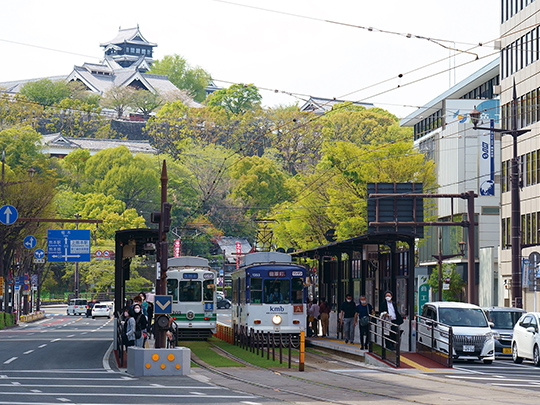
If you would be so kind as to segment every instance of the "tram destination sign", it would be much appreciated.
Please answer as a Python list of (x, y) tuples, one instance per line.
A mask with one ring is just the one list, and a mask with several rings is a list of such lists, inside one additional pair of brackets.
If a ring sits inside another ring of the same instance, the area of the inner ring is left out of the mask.
[(88, 262), (91, 260), (90, 243), (90, 230), (48, 230), (48, 250), (47, 252), (48, 262)]

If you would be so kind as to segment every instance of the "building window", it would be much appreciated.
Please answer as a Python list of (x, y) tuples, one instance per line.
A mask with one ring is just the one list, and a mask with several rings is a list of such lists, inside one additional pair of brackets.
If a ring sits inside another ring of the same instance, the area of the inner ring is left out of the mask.
[(136, 53), (139, 54), (140, 54), (140, 48), (136, 48)]

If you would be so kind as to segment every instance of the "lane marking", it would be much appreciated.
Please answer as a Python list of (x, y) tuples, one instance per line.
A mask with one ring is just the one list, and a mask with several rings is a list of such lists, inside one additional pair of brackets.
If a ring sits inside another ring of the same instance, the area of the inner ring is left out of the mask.
[(38, 347), (38, 348), (42, 348), (46, 346), (47, 346), (47, 344), (43, 344), (39, 346)]
[[(223, 387), (215, 386), (156, 386), (152, 385), (138, 385), (134, 386), (118, 385), (107, 385), (107, 388), (117, 388), (138, 389), (159, 389), (172, 390), (170, 389), (179, 390), (217, 390), (224, 389)], [(15, 385), (23, 387), (33, 387), (68, 388), (72, 387), (77, 388), (96, 388), (96, 385), (86, 384), (77, 384), (73, 385), (69, 384), (57, 384), (53, 385), (49, 384), (22, 384), (19, 382), (13, 382), (10, 384), (0, 384), (0, 387), (9, 387)], [(205, 394), (199, 393), (203, 396)]]
[(112, 352), (114, 344), (112, 341), (109, 347), (104, 355), (102, 362), (103, 367), (106, 371), (110, 373), (114, 373), (114, 370), (110, 367), (109, 362), (110, 356)]
[(68, 335), (67, 338), (70, 338), (75, 336), (73, 333), (72, 335)]
[[(128, 394), (124, 393), (91, 393), (92, 397), (125, 397), (129, 394), (129, 397), (150, 398), (201, 398), (201, 395), (185, 394), (172, 393), (172, 394), (143, 393), (139, 394), (131, 393)], [(258, 398), (257, 396), (246, 394), (244, 395), (204, 395), (204, 398), (229, 399), (249, 399)], [(90, 395), (87, 393), (40, 393), (40, 396), (53, 396), (60, 395), (77, 397)], [(24, 396), (33, 395), (33, 393), (27, 392), (12, 392), (8, 393), (0, 393), (0, 395), (13, 395)], [(13, 402), (0, 402), (0, 404), (13, 404)]]
[(55, 398), (58, 400), (62, 402), (71, 402), (71, 400), (66, 398)]
[(53, 343), (51, 342), (56, 342), (62, 340), (61, 338), (56, 338), (58, 339), (54, 339), (49, 342)]
[(43, 391), (40, 390), (34, 389), (29, 391), (36, 393), (40, 393)]
[(34, 352), (33, 348), (32, 350), (29, 350), (25, 352), (22, 353), (25, 355), (29, 354), (33, 352)]
[(4, 364), (9, 364), (17, 359), (19, 357), (13, 357), (9, 359), (4, 362)]

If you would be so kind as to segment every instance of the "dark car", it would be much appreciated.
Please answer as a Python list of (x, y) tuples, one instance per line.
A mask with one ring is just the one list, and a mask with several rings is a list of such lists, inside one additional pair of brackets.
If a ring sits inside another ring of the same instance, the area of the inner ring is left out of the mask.
[(97, 300), (91, 300), (93, 301), (89, 301), (86, 308), (86, 317), (91, 317), (92, 315), (92, 310), (94, 306), (95, 305), (101, 302)]
[(513, 330), (516, 323), (522, 315), (526, 313), (526, 311), (518, 308), (500, 307), (491, 307), (483, 309), (489, 321), (493, 323), (492, 329), (495, 340), (495, 354), (497, 358), (512, 358), (512, 345)]
[(227, 309), (231, 307), (231, 301), (225, 298), (218, 296), (217, 299), (217, 307), (218, 309), (225, 308)]

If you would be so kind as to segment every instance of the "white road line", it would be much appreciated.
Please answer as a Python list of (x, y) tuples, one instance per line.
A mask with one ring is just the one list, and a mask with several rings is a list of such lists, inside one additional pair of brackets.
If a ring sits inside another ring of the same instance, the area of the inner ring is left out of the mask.
[[(155, 393), (140, 393), (142, 394), (129, 393), (129, 397), (150, 398), (200, 398), (202, 395), (184, 394), (173, 393), (171, 394), (159, 394)], [(257, 398), (257, 396), (246, 394), (244, 395), (204, 395), (204, 398), (229, 399), (248, 399)], [(40, 393), (40, 396), (53, 396), (60, 395), (77, 397), (90, 395), (87, 393)], [(125, 397), (127, 393), (91, 393), (92, 397)], [(10, 392), (8, 393), (0, 393), (0, 395), (23, 396), (33, 395), (33, 393), (27, 392)], [(14, 405), (14, 402), (0, 402), (1, 405), (6, 404)]]
[(38, 347), (38, 348), (42, 348), (46, 346), (47, 346), (47, 344), (43, 344), (39, 346)]
[(17, 386), (21, 386), (21, 384), (22, 383), (18, 382), (15, 381), (10, 384)]
[(62, 340), (61, 338), (56, 338), (58, 339), (54, 339), (49, 342), (53, 343), (51, 342), (56, 342)]
[(75, 336), (73, 333), (72, 335), (68, 335), (67, 338), (70, 338)]
[(32, 350), (29, 350), (25, 352), (22, 353), (25, 355), (29, 354), (33, 352), (34, 352), (33, 348)]
[(88, 333), (89, 332), (85, 332), (81, 333), (81, 335), (84, 335)]
[(241, 403), (249, 405), (261, 405), (261, 403), (246, 401), (241, 401)]
[(66, 398), (55, 398), (58, 400), (62, 402), (71, 402), (71, 400)]
[(36, 393), (40, 393), (43, 391), (40, 390), (34, 389), (29, 391)]
[(19, 357), (13, 357), (9, 359), (4, 362), (4, 364), (9, 364), (17, 359)]
[(102, 360), (103, 367), (106, 371), (110, 373), (114, 373), (114, 369), (113, 371), (109, 364), (110, 355), (112, 352), (114, 344), (114, 342), (111, 342), (111, 344), (104, 355), (103, 359)]
[[(135, 390), (140, 389), (162, 389), (187, 390), (215, 390), (224, 389), (223, 387), (215, 386), (156, 386), (152, 385), (139, 385), (135, 386), (117, 385), (107, 385), (107, 388), (127, 388)], [(23, 384), (17, 381), (10, 384), (0, 384), (0, 387), (9, 387), (16, 385), (23, 387), (31, 387), (67, 388), (73, 387), (74, 388), (95, 388), (97, 385), (87, 384), (31, 384), (33, 383)], [(102, 380), (104, 379), (85, 379), (87, 381)], [(18, 380), (22, 378), (19, 377), (13, 377)], [(107, 381), (112, 381), (111, 379), (107, 379)], [(201, 392), (200, 395), (204, 395)]]
[[(493, 380), (493, 376), (480, 377), (472, 376), (460, 376), (448, 375), (445, 377), (450, 378), (457, 379), (478, 380)], [(519, 382), (529, 382), (530, 384), (531, 380), (530, 379), (526, 379), (508, 378), (503, 379), (506, 381)]]

